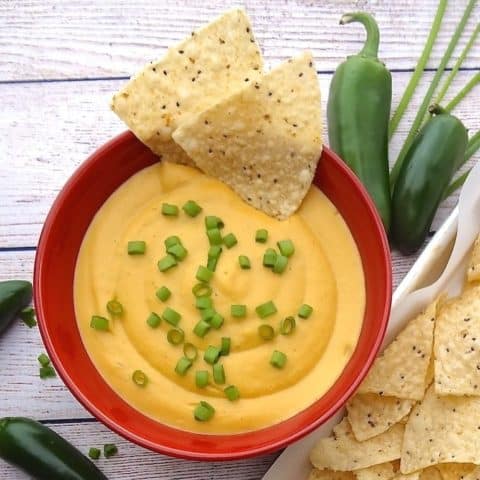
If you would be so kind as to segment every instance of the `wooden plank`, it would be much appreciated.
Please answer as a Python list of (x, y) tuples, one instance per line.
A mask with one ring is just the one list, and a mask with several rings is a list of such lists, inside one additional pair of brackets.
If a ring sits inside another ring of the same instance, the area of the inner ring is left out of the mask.
[[(52, 83), (12, 84), (0, 85), (3, 109), (0, 118), (0, 128), (3, 134), (0, 138), (0, 154), (9, 160), (2, 164), (0, 171), (0, 247), (36, 245), (42, 224), (55, 197), (74, 170), (99, 146), (116, 134), (124, 130), (124, 126), (108, 108), (108, 97), (124, 82), (117, 80), (104, 81), (87, 81)], [(407, 114), (391, 144), (392, 158), (397, 153), (408, 126), (421, 100), (420, 92), (413, 100)], [(476, 132), (480, 127), (480, 120), (475, 102), (470, 99), (459, 106), (459, 114), (469, 128)], [(394, 86), (394, 105), (396, 105), (410, 76), (410, 73), (401, 72), (393, 74)], [(454, 94), (472, 76), (473, 72), (460, 72), (451, 89)], [(323, 96), (322, 102), (324, 113), (331, 75), (319, 75)], [(435, 223), (442, 222), (456, 200), (452, 196), (440, 210)], [(433, 74), (428, 72), (422, 85), (421, 94)], [(474, 92), (470, 98), (478, 98)]]
[[(196, 0), (155, 2), (154, 7), (150, 0), (131, 2), (127, 0), (85, 0), (75, 3), (51, 0), (32, 0), (22, 2), (0, 1), (0, 80), (12, 80), (117, 76), (129, 76), (145, 63), (162, 55), (167, 47), (173, 45), (197, 28), (225, 10), (225, 3), (221, 0), (202, 1)], [(364, 34), (359, 26), (342, 27), (337, 24), (342, 13), (353, 10), (365, 9), (374, 13), (380, 24), (382, 36), (381, 56), (391, 68), (412, 68), (422, 49), (437, 6), (437, 0), (424, 0), (421, 5), (415, 0), (379, 0), (374, 2), (347, 0), (326, 0), (321, 2), (252, 0), (236, 1), (229, 5), (244, 5), (252, 18), (254, 30), (269, 63), (275, 63), (302, 50), (311, 49), (321, 70), (333, 70), (344, 57), (359, 50)], [(439, 39), (430, 63), (433, 67), (438, 63), (468, 0), (450, 2)], [(478, 42), (465, 64), (469, 67), (480, 67), (480, 46)], [(468, 34), (479, 19), (479, 12), (477, 8), (466, 30)], [(467, 35), (461, 41), (466, 42)]]
[[(235, 479), (248, 480), (257, 480), (262, 477), (278, 454), (272, 454), (249, 460), (244, 460), (229, 462), (198, 462), (174, 459), (148, 451), (129, 442), (115, 434), (99, 423), (69, 423), (48, 425), (78, 448), (85, 455), (90, 447), (103, 448), (104, 443), (115, 443), (120, 451), (117, 455), (108, 459), (102, 458), (95, 462), (108, 478), (116, 480), (155, 480), (163, 479), (168, 480), (205, 479), (231, 480)], [(0, 478), (11, 480), (23, 480), (28, 478), (22, 473), (0, 460)]]

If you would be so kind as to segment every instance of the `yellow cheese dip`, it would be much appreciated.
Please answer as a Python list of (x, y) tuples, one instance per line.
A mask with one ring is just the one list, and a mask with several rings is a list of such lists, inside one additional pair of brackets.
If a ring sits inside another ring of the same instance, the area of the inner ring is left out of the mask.
[[(330, 388), (341, 373), (353, 352), (362, 326), (365, 303), (364, 279), (361, 260), (354, 241), (342, 217), (333, 205), (316, 187), (312, 187), (298, 212), (285, 221), (278, 221), (249, 206), (224, 184), (191, 168), (162, 162), (144, 169), (132, 177), (116, 190), (97, 213), (84, 238), (77, 261), (74, 289), (74, 298), (77, 321), (86, 350), (104, 379), (122, 398), (144, 414), (177, 428), (204, 433), (235, 433), (259, 429), (287, 419), (310, 405)], [(217, 330), (212, 329), (202, 340), (191, 331), (200, 318), (192, 291), (198, 266), (206, 265), (209, 246), (204, 224), (204, 215), (217, 215), (225, 221), (223, 235), (233, 231), (239, 243), (230, 249), (224, 247), (211, 283), (214, 308), (226, 318), (223, 327)], [(178, 326), (185, 331), (185, 341), (194, 343), (200, 351), (198, 357), (184, 378), (173, 371), (183, 353), (182, 347), (167, 343), (166, 334), (172, 326), (164, 321), (154, 330), (145, 322), (151, 311), (161, 315), (167, 305), (183, 315)], [(313, 306), (313, 314), (306, 320), (296, 317), (297, 327), (292, 335), (276, 335), (272, 341), (263, 341), (258, 334), (258, 326), (263, 323), (271, 324), (277, 332), (280, 320), (296, 313), (303, 303)], [(262, 265), (263, 254), (268, 247), (276, 248), (276, 241), (290, 238), (296, 247), (283, 274), (276, 274)], [(220, 346), (221, 337), (231, 337), (231, 354), (220, 358), (226, 372), (226, 385), (217, 385), (213, 382), (212, 367), (203, 360), (203, 351), (210, 345)], [(175, 267), (163, 273), (158, 270), (157, 261), (165, 256), (164, 239), (171, 235), (179, 236), (189, 255)], [(163, 202), (181, 206), (189, 199), (196, 201), (204, 210), (193, 219), (180, 210), (178, 217), (166, 217), (160, 213)], [(202, 399), (215, 407), (215, 416), (207, 422), (197, 422), (192, 411)], [(279, 311), (262, 321), (255, 313), (255, 307), (272, 299)], [(110, 331), (97, 331), (89, 326), (93, 314), (110, 318)], [(132, 240), (144, 240), (147, 246), (145, 255), (127, 255), (127, 243)], [(106, 302), (115, 298), (124, 306), (122, 318), (111, 318), (106, 309)], [(211, 373), (209, 387), (202, 389), (195, 387), (195, 370), (207, 370)], [(269, 362), (273, 350), (284, 352), (288, 359), (284, 369), (273, 368)], [(231, 383), (239, 388), (241, 399), (230, 403), (222, 390)], [(142, 389), (131, 380), (134, 370), (143, 370), (150, 382)], [(246, 304), (247, 318), (230, 317), (231, 304)], [(164, 284), (172, 291), (171, 297), (163, 304), (154, 293)], [(255, 243), (255, 231), (261, 228), (268, 229), (269, 236), (266, 244)], [(239, 255), (247, 255), (251, 262), (251, 270), (241, 270), (238, 261)]]

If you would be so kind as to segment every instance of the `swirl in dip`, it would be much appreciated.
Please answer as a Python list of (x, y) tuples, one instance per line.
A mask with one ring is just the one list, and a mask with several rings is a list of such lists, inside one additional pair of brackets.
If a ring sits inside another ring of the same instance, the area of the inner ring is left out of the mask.
[[(355, 348), (362, 326), (365, 303), (364, 277), (359, 253), (346, 224), (334, 205), (313, 185), (299, 210), (285, 221), (278, 221), (249, 206), (224, 184), (191, 168), (162, 162), (140, 171), (116, 190), (97, 213), (84, 238), (77, 261), (74, 289), (76, 317), (84, 345), (97, 369), (112, 388), (127, 402), (143, 413), (166, 424), (189, 431), (207, 433), (239, 433), (272, 425), (290, 417), (309, 406), (329, 389), (342, 372)], [(228, 250), (224, 247), (211, 283), (214, 308), (226, 319), (221, 329), (211, 329), (203, 339), (191, 331), (200, 318), (192, 291), (198, 266), (206, 265), (209, 246), (204, 223), (204, 215), (216, 215), (226, 222), (221, 234), (234, 233), (239, 243)], [(164, 320), (155, 330), (145, 322), (152, 311), (160, 315), (168, 305), (182, 315), (179, 326), (185, 333), (185, 341), (197, 345), (199, 355), (184, 377), (175, 373), (175, 365), (183, 354), (182, 345), (174, 346), (167, 342), (166, 333), (173, 327)], [(266, 247), (277, 248), (276, 241), (291, 239), (296, 248), (283, 274), (276, 274), (261, 264)], [(222, 336), (231, 338), (231, 354), (220, 358), (226, 377), (226, 385), (216, 385), (211, 374), (212, 368), (202, 357), (208, 345), (220, 346)], [(165, 256), (164, 239), (177, 234), (188, 251), (186, 258), (175, 267), (163, 273), (158, 270), (157, 261)], [(177, 218), (161, 215), (161, 205), (167, 203), (181, 206), (188, 200), (195, 200), (204, 210), (193, 219), (181, 210)], [(215, 408), (215, 415), (207, 422), (195, 421), (193, 409), (203, 399)], [(291, 335), (278, 335), (278, 323), (290, 314), (296, 317), (296, 328)], [(264, 319), (258, 317), (254, 308), (270, 300), (276, 304), (277, 313)], [(110, 318), (105, 303), (116, 298), (124, 307), (122, 318)], [(109, 331), (99, 331), (89, 327), (92, 314), (109, 318)], [(145, 240), (145, 255), (127, 255), (127, 243), (132, 240)], [(274, 368), (269, 362), (274, 349), (287, 354), (287, 362), (282, 369)], [(277, 333), (272, 341), (262, 340), (257, 330), (261, 323), (271, 324)], [(196, 370), (209, 370), (211, 380), (206, 388), (195, 387)], [(132, 381), (132, 372), (142, 370), (150, 380), (143, 389)], [(230, 315), (231, 304), (246, 304), (246, 318), (235, 318)], [(240, 399), (231, 403), (222, 390), (232, 384), (239, 389)], [(314, 311), (307, 320), (295, 315), (302, 304), (312, 305)], [(173, 292), (164, 304), (154, 294), (163, 285)], [(255, 243), (256, 229), (267, 229), (269, 234), (267, 243)], [(249, 256), (251, 269), (240, 269), (238, 255)]]

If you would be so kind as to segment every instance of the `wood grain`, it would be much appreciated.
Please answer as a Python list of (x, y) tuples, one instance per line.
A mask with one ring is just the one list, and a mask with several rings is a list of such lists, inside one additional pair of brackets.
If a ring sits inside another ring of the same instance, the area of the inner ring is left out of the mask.
[[(360, 26), (339, 26), (338, 21), (342, 13), (352, 10), (365, 9), (374, 13), (380, 24), (382, 36), (381, 56), (390, 68), (400, 69), (413, 68), (425, 42), (437, 5), (437, 0), (425, 0), (421, 2), (413, 0), (382, 0), (370, 1), (328, 0), (320, 2), (305, 0), (234, 0), (225, 4), (224, 0), (213, 0), (206, 2), (199, 0), (153, 2), (146, 0), (132, 2), (114, 0), (49, 1), (40, 0), (24, 1), (2, 0), (0, 4), (0, 80), (12, 80), (117, 76), (130, 76), (145, 63), (161, 56), (167, 47), (175, 44), (195, 29), (230, 7), (243, 5), (251, 17), (256, 35), (262, 47), (268, 63), (275, 63), (302, 50), (309, 49), (313, 51), (320, 70), (332, 71), (345, 56), (359, 50), (364, 34)], [(437, 65), (468, 0), (450, 1), (439, 40), (429, 65)], [(465, 65), (477, 68), (480, 64), (480, 45), (476, 45)], [(467, 28), (463, 44), (480, 16), (477, 8)]]

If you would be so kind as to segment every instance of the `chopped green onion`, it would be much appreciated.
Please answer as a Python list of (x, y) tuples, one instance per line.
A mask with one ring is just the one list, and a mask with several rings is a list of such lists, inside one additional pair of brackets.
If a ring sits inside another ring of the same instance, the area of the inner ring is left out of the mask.
[(161, 213), (166, 216), (178, 216), (179, 211), (178, 206), (172, 204), (164, 203), (163, 202), (161, 210)]
[(152, 328), (156, 328), (160, 325), (161, 321), (161, 320), (160, 316), (153, 312), (151, 312), (146, 321), (147, 324)]
[(148, 384), (148, 378), (146, 374), (143, 371), (139, 370), (135, 370), (132, 375), (132, 379), (133, 381), (137, 386), (144, 387)]
[(211, 245), (208, 252), (208, 258), (218, 258), (222, 252), (222, 247), (218, 245)]
[(276, 251), (272, 248), (268, 248), (265, 252), (263, 258), (263, 265), (269, 268), (271, 268), (274, 266), (277, 255)]
[(146, 247), (146, 242), (144, 241), (129, 241), (127, 245), (127, 251), (128, 255), (142, 255), (145, 253)]
[(299, 308), (298, 315), (298, 316), (304, 319), (306, 319), (310, 316), (313, 311), (313, 309), (310, 305), (306, 304), (304, 304)]
[(168, 254), (160, 260), (158, 262), (158, 268), (160, 272), (164, 272), (177, 265), (177, 262), (174, 256), (170, 254)]
[(279, 249), (281, 254), (286, 257), (290, 257), (295, 251), (294, 245), (292, 241), (288, 239), (289, 240), (282, 240), (276, 243)]
[(53, 378), (56, 377), (56, 373), (54, 369), (51, 365), (46, 365), (48, 366), (41, 366), (39, 370), (39, 375), (41, 379)]
[(48, 356), (44, 353), (41, 353), (37, 358), (40, 365), (45, 367), (46, 366), (50, 364), (50, 360)]
[(207, 236), (209, 240), (210, 245), (215, 246), (221, 245), (222, 243), (222, 238), (220, 230), (217, 228), (213, 228), (208, 230), (207, 231)]
[(203, 266), (199, 266), (196, 275), (196, 279), (202, 282), (208, 283), (211, 279), (214, 273), (207, 268)]
[(273, 301), (269, 301), (256, 307), (255, 311), (260, 318), (265, 318), (276, 313), (277, 309)]
[(247, 309), (246, 305), (231, 305), (231, 315), (232, 317), (241, 318), (245, 317), (247, 313)]
[(93, 315), (91, 318), (90, 327), (96, 330), (103, 331), (108, 331), (109, 329), (109, 320), (106, 318), (101, 316)]
[(220, 355), (225, 356), (229, 355), (231, 346), (231, 341), (230, 337), (223, 337), (222, 336), (221, 341)]
[(202, 282), (197, 284), (192, 288), (192, 293), (193, 293), (195, 297), (206, 297), (211, 295), (212, 291), (211, 286), (206, 283)]
[(270, 364), (276, 368), (281, 369), (285, 366), (287, 360), (287, 356), (282, 352), (275, 350), (272, 354), (270, 361)]
[(105, 444), (103, 448), (105, 458), (109, 458), (112, 456), (117, 454), (118, 453), (118, 449), (116, 445), (112, 444)]
[(186, 343), (184, 344), (183, 351), (184, 355), (188, 360), (193, 361), (197, 358), (198, 354), (197, 348), (191, 343)]
[(164, 242), (165, 248), (167, 249), (177, 244), (181, 244), (181, 241), (179, 237), (177, 236), (170, 236), (166, 238)]
[(220, 349), (217, 347), (210, 345), (206, 350), (204, 354), (204, 360), (208, 363), (212, 365), (216, 363), (217, 362), (220, 355)]
[(248, 257), (244, 255), (240, 255), (238, 258), (239, 264), (242, 270), (243, 269), (250, 269), (251, 267), (250, 261)]
[(173, 328), (175, 329), (170, 329), (167, 334), (167, 340), (170, 344), (174, 345), (178, 345), (182, 343), (184, 340), (184, 334), (183, 330)]
[(223, 385), (226, 381), (224, 368), (222, 364), (217, 363), (213, 365), (213, 374), (214, 380), (216, 384)]
[(188, 216), (192, 217), (196, 217), (202, 210), (202, 209), (196, 202), (192, 200), (188, 200), (182, 207), (183, 210)]
[(193, 330), (193, 333), (199, 337), (202, 338), (208, 333), (211, 328), (210, 324), (206, 321), (204, 320), (200, 320), (195, 326)]
[(205, 219), (205, 226), (207, 230), (212, 230), (210, 229), (216, 228), (220, 229), (224, 227), (224, 223), (219, 217), (215, 216), (206, 216)]
[(216, 312), (215, 311), (213, 308), (207, 308), (201, 311), (201, 316), (202, 320), (209, 323), (210, 324), (211, 319), (212, 319)]
[(265, 229), (260, 229), (256, 231), (255, 240), (258, 243), (266, 243), (268, 238), (268, 231)]
[(167, 301), (170, 297), (171, 295), (171, 291), (165, 286), (163, 286), (156, 291), (156, 295), (159, 300), (163, 302)]
[(240, 395), (240, 393), (238, 389), (235, 385), (230, 385), (224, 389), (224, 392), (229, 401), (235, 401), (239, 399)]
[(234, 246), (238, 243), (238, 241), (236, 237), (233, 233), (230, 233), (223, 237), (223, 242), (228, 249), (232, 248)]
[(217, 258), (208, 258), (207, 263), (207, 269), (211, 271), (211, 272), (215, 272), (219, 257), (215, 257)]
[(199, 405), (197, 405), (194, 411), (194, 416), (195, 420), (200, 421), (206, 421), (210, 420), (213, 416), (215, 412), (215, 409), (211, 405), (204, 401), (201, 401)]
[(267, 324), (263, 324), (258, 327), (258, 333), (261, 338), (266, 341), (271, 340), (274, 338), (275, 334), (273, 327)]
[(281, 255), (277, 255), (275, 262), (273, 266), (273, 272), (278, 273), (283, 273), (287, 266), (288, 262), (288, 257)]
[(169, 307), (167, 307), (164, 311), (162, 315), (162, 318), (169, 323), (174, 326), (177, 326), (181, 318), (181, 316), (178, 312), (174, 310)]
[(201, 371), (196, 371), (195, 378), (195, 380), (196, 386), (200, 388), (204, 388), (208, 385), (209, 373), (207, 370), (199, 370)]
[(88, 456), (92, 459), (95, 460), (99, 459), (101, 454), (101, 450), (97, 448), (93, 447), (91, 447), (88, 452)]
[(181, 357), (178, 361), (175, 368), (175, 372), (180, 375), (182, 376), (186, 375), (187, 371), (192, 366), (192, 362), (189, 358), (185, 357)]
[(121, 303), (116, 300), (111, 300), (107, 303), (106, 307), (108, 312), (113, 316), (118, 316), (118, 317), (122, 316), (123, 312), (123, 307)]
[(197, 297), (196, 300), (196, 308), (201, 310), (204, 309), (211, 308), (213, 304), (211, 297)]
[(218, 329), (222, 326), (224, 322), (224, 318), (219, 313), (215, 313), (212, 318), (211, 318), (209, 323), (213, 328)]
[(35, 318), (35, 311), (33, 307), (26, 307), (19, 312), (19, 316), (22, 321), (30, 328), (32, 328), (37, 325), (37, 322)]
[(182, 260), (186, 257), (188, 252), (183, 245), (179, 244), (177, 244), (172, 246), (167, 249), (167, 253), (173, 255), (176, 259), (181, 261)]
[(296, 326), (295, 318), (292, 316), (288, 316), (280, 322), (280, 329), (279, 327), (280, 334), (285, 335), (290, 335), (295, 330)]

